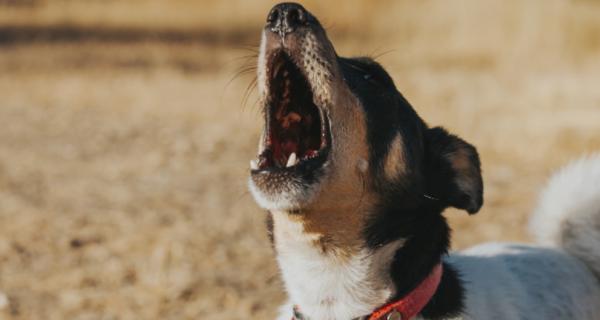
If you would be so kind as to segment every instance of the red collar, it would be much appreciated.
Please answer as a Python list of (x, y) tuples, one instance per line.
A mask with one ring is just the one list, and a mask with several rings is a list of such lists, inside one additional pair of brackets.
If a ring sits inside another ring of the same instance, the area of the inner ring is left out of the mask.
[[(421, 282), (415, 289), (401, 299), (397, 301), (389, 303), (377, 309), (369, 316), (368, 320), (398, 319), (407, 320), (411, 319), (420, 313), (434, 295), (440, 283), (443, 271), (442, 263), (436, 265), (428, 277)], [(392, 317), (395, 313), (396, 317)]]
[[(443, 268), (442, 263), (439, 263), (423, 281), (413, 290), (401, 299), (397, 301), (389, 303), (379, 308), (368, 316), (362, 317), (359, 319), (378, 320), (397, 319), (408, 320), (418, 315), (431, 299), (435, 293), (440, 283), (443, 272)], [(305, 319), (302, 315), (298, 307), (299, 306), (294, 306), (294, 315), (291, 320), (300, 320)]]

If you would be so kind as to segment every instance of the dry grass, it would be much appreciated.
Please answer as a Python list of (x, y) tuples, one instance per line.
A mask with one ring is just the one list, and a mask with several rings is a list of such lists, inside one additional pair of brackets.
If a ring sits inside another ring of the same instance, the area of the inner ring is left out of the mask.
[[(0, 319), (265, 319), (272, 316), (283, 295), (262, 223), (264, 217), (244, 188), (248, 160), (254, 155), (259, 126), (258, 112), (252, 95), (244, 108), (240, 103), (251, 76), (241, 76), (229, 82), (250, 52), (243, 45), (257, 43), (260, 24), (272, 3), (241, 1), (28, 1), (29, 5), (8, 6), (6, 0), (0, 2), (0, 30), (30, 30), (28, 34), (0, 40), (0, 103)], [(354, 1), (334, 5), (330, 2), (307, 1), (307, 7), (321, 17), (339, 51), (344, 55), (375, 54), (395, 78), (398, 87), (431, 125), (443, 125), (477, 145), (482, 156), (487, 203), (476, 218), (453, 211), (447, 213), (455, 230), (454, 244), (457, 249), (485, 240), (527, 240), (525, 225), (539, 188), (552, 170), (569, 160), (600, 148), (600, 4), (593, 1), (427, 1)], [(41, 31), (58, 27), (88, 30), (81, 38), (38, 36)], [(142, 35), (170, 31), (163, 37), (142, 36), (123, 39), (115, 35), (133, 30)], [(169, 40), (171, 34), (188, 34), (186, 41)], [(90, 35), (104, 29), (103, 38)]]

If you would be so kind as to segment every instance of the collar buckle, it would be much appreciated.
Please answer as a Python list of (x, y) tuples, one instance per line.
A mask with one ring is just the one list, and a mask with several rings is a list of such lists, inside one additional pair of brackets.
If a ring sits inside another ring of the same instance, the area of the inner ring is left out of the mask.
[(395, 309), (394, 309), (387, 315), (386, 320), (402, 320), (402, 314), (398, 311)]

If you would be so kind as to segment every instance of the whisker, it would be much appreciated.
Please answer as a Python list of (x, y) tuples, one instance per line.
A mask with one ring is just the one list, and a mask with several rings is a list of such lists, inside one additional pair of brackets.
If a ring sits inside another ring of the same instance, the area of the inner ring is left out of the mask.
[(245, 55), (233, 58), (232, 58), (228, 61), (235, 61), (244, 60), (257, 59), (258, 57), (258, 55), (254, 53), (246, 55)]
[(383, 56), (393, 52), (399, 51), (396, 49), (390, 49), (388, 50), (383, 52), (379, 54), (374, 54), (372, 57), (372, 59), (376, 60)]
[(259, 46), (257, 45), (243, 45), (234, 47), (232, 48), (234, 49), (246, 51), (252, 52), (256, 54), (260, 53), (259, 52)]
[(231, 83), (238, 78), (243, 75), (248, 74), (256, 70), (256, 67), (254, 66), (246, 66), (248, 67), (243, 67), (238, 70), (227, 83), (226, 82), (225, 88), (228, 88)]
[(245, 90), (244, 95), (242, 99), (242, 110), (245, 110), (245, 108), (247, 104), (247, 102), (254, 89), (256, 88), (257, 84), (257, 77), (254, 77)]

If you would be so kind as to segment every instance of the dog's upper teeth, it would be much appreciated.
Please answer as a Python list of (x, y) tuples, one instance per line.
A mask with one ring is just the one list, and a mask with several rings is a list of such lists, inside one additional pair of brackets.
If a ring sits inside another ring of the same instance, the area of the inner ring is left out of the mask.
[(253, 170), (257, 170), (258, 168), (258, 164), (257, 160), (251, 160), (250, 163), (250, 168)]
[(297, 162), (297, 157), (295, 152), (292, 152), (289, 157), (287, 162), (286, 167), (290, 167), (296, 164)]

